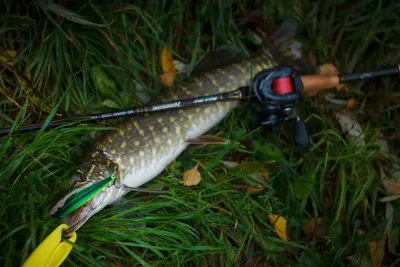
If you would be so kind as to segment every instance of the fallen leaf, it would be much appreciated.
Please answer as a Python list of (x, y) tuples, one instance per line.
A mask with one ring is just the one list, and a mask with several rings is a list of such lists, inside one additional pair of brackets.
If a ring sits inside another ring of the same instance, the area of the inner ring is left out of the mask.
[[(256, 161), (246, 161), (239, 163), (232, 161), (221, 161), (226, 167), (230, 169), (239, 171), (244, 174), (248, 175), (254, 179), (263, 183), (267, 181), (268, 177), (268, 173), (263, 166), (264, 166), (264, 163)], [(247, 190), (251, 193), (256, 193), (261, 191), (265, 189), (265, 186), (258, 184), (249, 182), (247, 182), (248, 185)]]
[(342, 132), (346, 134), (350, 140), (357, 139), (358, 137), (358, 144), (363, 145), (365, 144), (363, 137), (363, 132), (362, 128), (360, 124), (352, 113), (344, 111), (340, 112), (335, 112), (335, 117), (341, 126)]
[[(327, 230), (326, 226), (324, 224), (324, 218), (322, 217), (318, 217), (317, 220), (317, 226), (315, 227), (315, 219), (313, 219), (309, 221), (304, 225), (303, 229), (305, 234), (308, 239), (311, 239), (315, 236), (317, 240), (321, 240), (326, 232)], [(316, 228), (316, 233), (313, 232), (315, 232), (315, 228)]]
[(386, 229), (385, 232), (383, 236), (383, 239), (379, 241), (371, 241), (370, 244), (370, 255), (373, 267), (378, 267), (382, 266), (382, 262), (385, 254), (386, 236)]
[(198, 170), (198, 165), (187, 171), (183, 174), (184, 184), (186, 186), (192, 186), (197, 185), (200, 183), (201, 179), (201, 175), (199, 171)]
[(268, 215), (268, 218), (271, 224), (273, 224), (275, 232), (281, 239), (286, 240), (287, 240), (286, 223), (286, 219), (278, 215)]
[(339, 74), (339, 72), (336, 67), (333, 63), (327, 63), (318, 67), (318, 73), (321, 74)]
[(389, 196), (390, 195), (400, 195), (400, 180), (394, 179), (383, 179), (382, 181), (383, 185), (386, 190)]
[(263, 178), (267, 181), (268, 181), (268, 176), (269, 178), (268, 173), (268, 171), (264, 168), (260, 168), (260, 172), (263, 174)]
[(162, 83), (169, 87), (173, 85), (174, 79), (177, 73), (175, 65), (172, 54), (171, 53), (165, 46), (162, 51), (161, 60), (161, 64), (163, 72), (160, 76)]
[(160, 75), (161, 82), (165, 85), (169, 87), (173, 86), (174, 80), (175, 75), (173, 73), (169, 72), (165, 72)]
[(176, 70), (175, 65), (172, 54), (171, 53), (165, 46), (162, 51), (161, 59), (162, 67), (163, 72), (170, 72), (174, 75), (176, 75)]
[(354, 98), (350, 98), (352, 99), (347, 100), (347, 107), (346, 105), (347, 109), (351, 109), (356, 103), (356, 100)]
[(248, 192), (251, 193), (256, 193), (260, 192), (264, 190), (264, 187), (260, 185), (254, 185), (256, 186), (251, 186), (247, 188)]
[(228, 168), (233, 168), (239, 165), (239, 163), (234, 161), (221, 161), (221, 163), (222, 163)]

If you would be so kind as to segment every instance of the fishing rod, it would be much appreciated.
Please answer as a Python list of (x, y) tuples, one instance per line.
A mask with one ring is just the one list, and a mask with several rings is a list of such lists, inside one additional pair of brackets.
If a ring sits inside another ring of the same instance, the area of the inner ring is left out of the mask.
[[(308, 135), (306, 127), (299, 117), (293, 114), (293, 104), (299, 99), (302, 93), (313, 93), (333, 88), (342, 83), (373, 78), (400, 74), (400, 65), (397, 66), (390, 68), (365, 72), (344, 74), (343, 75), (333, 74), (297, 75), (290, 66), (285, 66), (270, 68), (264, 70), (256, 74), (253, 80), (252, 89), (254, 94), (250, 95), (250, 87), (243, 87), (227, 93), (170, 101), (156, 104), (139, 106), (134, 108), (120, 111), (73, 117), (68, 119), (57, 120), (49, 122), (45, 129), (52, 128), (75, 122), (87, 122), (118, 118), (171, 109), (181, 108), (224, 101), (236, 101), (245, 99), (249, 97), (255, 97), (262, 109), (266, 119), (261, 122), (261, 125), (273, 125), (289, 121), (293, 121), (293, 133), (294, 143), (302, 148), (308, 145)], [(32, 131), (41, 129), (45, 123), (39, 123), (22, 126), (17, 130), (20, 132)], [(11, 130), (10, 128), (0, 129), (0, 136), (9, 134)]]
[[(65, 119), (50, 121), (46, 127), (46, 129), (60, 126), (75, 122), (83, 123), (84, 122), (99, 121), (109, 119), (125, 117), (137, 115), (145, 113), (160, 111), (162, 110), (173, 109), (192, 106), (206, 103), (210, 103), (222, 101), (227, 101), (240, 100), (244, 98), (245, 92), (244, 88), (241, 88), (234, 91), (226, 93), (214, 95), (197, 97), (195, 98), (175, 100), (151, 105), (134, 107), (134, 108), (114, 112), (102, 113), (91, 115), (71, 117), (70, 119)], [(23, 132), (39, 130), (43, 127), (44, 123), (39, 123), (35, 124), (31, 124), (20, 127), (18, 131)], [(10, 128), (0, 129), (0, 136), (9, 134), (11, 130)]]

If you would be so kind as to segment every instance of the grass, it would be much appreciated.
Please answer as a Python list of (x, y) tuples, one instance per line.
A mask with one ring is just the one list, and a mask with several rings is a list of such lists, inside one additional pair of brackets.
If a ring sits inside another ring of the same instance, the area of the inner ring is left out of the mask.
[[(156, 179), (149, 186), (169, 190), (168, 194), (130, 193), (125, 201), (117, 206), (107, 208), (88, 221), (79, 231), (75, 248), (65, 262), (64, 266), (160, 266), (164, 265), (289, 266), (349, 266), (348, 256), (361, 255), (368, 257), (368, 245), (371, 240), (380, 240), (386, 225), (386, 204), (377, 200), (386, 195), (381, 184), (381, 169), (387, 172), (392, 164), (381, 151), (377, 141), (378, 130), (386, 137), (394, 152), (398, 149), (398, 132), (396, 79), (385, 78), (350, 85), (351, 92), (343, 97), (354, 97), (359, 104), (353, 109), (365, 131), (365, 145), (361, 146), (346, 139), (333, 115), (339, 107), (327, 104), (323, 94), (314, 98), (305, 97), (298, 107), (311, 132), (311, 146), (304, 151), (292, 146), (290, 126), (284, 126), (277, 132), (257, 128), (247, 133), (255, 116), (245, 108), (235, 111), (211, 132), (232, 140), (230, 145), (219, 145), (187, 150)], [(77, 114), (87, 114), (118, 108), (125, 108), (149, 100), (165, 89), (159, 81), (161, 48), (166, 46), (191, 69), (211, 50), (220, 44), (234, 43), (244, 47), (248, 42), (241, 20), (255, 10), (259, 10), (267, 25), (276, 25), (279, 18), (291, 15), (300, 23), (300, 39), (306, 48), (315, 55), (315, 65), (333, 61), (341, 71), (356, 71), (393, 65), (398, 53), (400, 31), (397, 11), (400, 4), (395, 1), (329, 1), (310, 3), (306, 1), (137, 1), (133, 4), (104, 1), (58, 1), (60, 5), (84, 17), (64, 16), (65, 10), (41, 1), (24, 5), (4, 0), (0, 3), (0, 39), (2, 49), (19, 51), (11, 65), (1, 63), (0, 87), (2, 95), (0, 103), (1, 128)], [(47, 220), (47, 212), (69, 185), (71, 172), (78, 164), (83, 151), (91, 144), (89, 133), (95, 130), (104, 130), (104, 125), (61, 128), (35, 134), (11, 135), (2, 140), (0, 148), (0, 215), (0, 266), (19, 266), (45, 237), (60, 223), (56, 220)], [(250, 176), (252, 172), (226, 168), (222, 160), (249, 161), (268, 170), (268, 183), (260, 183), (264, 190), (252, 194), (246, 189), (257, 184)], [(286, 218), (290, 240), (286, 242), (277, 237), (268, 219), (268, 214), (278, 214)], [(305, 235), (303, 227), (307, 222), (318, 217), (324, 218), (326, 230), (321, 240)], [(182, 173), (197, 164), (202, 175), (202, 182), (194, 188), (183, 186)], [(395, 254), (386, 252), (383, 266), (396, 266)], [(393, 230), (400, 222), (395, 217)], [(107, 25), (97, 28), (89, 23)], [(391, 204), (398, 207), (398, 199)], [(360, 228), (365, 235), (357, 234)]]

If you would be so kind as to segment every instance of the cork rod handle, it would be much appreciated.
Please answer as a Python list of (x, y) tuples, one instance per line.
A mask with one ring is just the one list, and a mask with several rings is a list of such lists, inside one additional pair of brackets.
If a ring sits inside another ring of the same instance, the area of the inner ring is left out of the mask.
[(317, 93), (317, 92), (331, 88), (335, 88), (340, 82), (340, 79), (338, 75), (307, 75), (299, 77), (301, 79), (303, 86), (303, 92), (306, 93)]

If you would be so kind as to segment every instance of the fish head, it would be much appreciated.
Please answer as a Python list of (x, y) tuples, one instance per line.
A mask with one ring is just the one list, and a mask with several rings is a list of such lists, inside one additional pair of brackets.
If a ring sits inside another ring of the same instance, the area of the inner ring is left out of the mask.
[(100, 211), (109, 204), (116, 201), (120, 197), (120, 193), (122, 189), (119, 185), (119, 180), (121, 176), (118, 164), (110, 160), (106, 157), (96, 157), (98, 158), (93, 158), (78, 168), (72, 175), (72, 185), (67, 192), (54, 206), (49, 213), (50, 217), (59, 217), (59, 213), (60, 209), (65, 209), (70, 202), (73, 195), (85, 189), (98, 182), (103, 181), (109, 177), (113, 176), (114, 180), (108, 184), (98, 192), (97, 192), (89, 199), (74, 210), (64, 216), (60, 216), (68, 227), (64, 234), (69, 235), (79, 229), (87, 220)]

